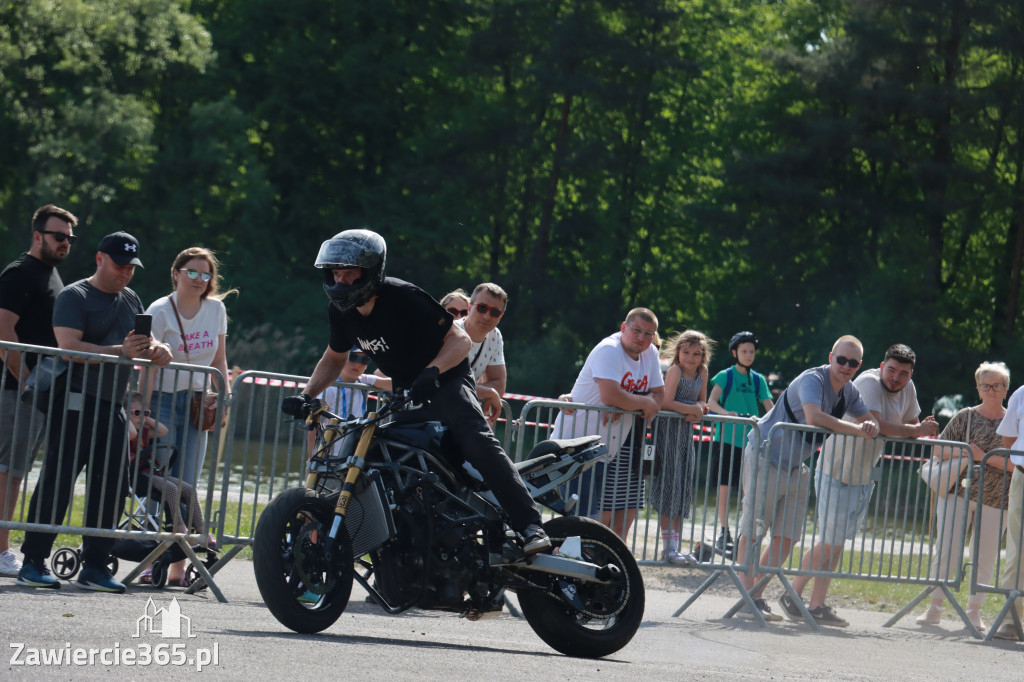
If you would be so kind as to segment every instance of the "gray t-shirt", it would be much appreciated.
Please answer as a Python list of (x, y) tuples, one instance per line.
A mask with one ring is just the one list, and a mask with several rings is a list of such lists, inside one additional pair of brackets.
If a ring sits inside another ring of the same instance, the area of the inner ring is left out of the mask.
[[(818, 404), (824, 413), (831, 414), (841, 398), (832, 388), (830, 381), (830, 369), (828, 364), (806, 370), (796, 377), (785, 391), (797, 424), (807, 424), (803, 404)], [(767, 454), (770, 462), (781, 468), (795, 468), (813, 454), (816, 444), (808, 443), (799, 432), (777, 430), (769, 442)], [(750, 433), (748, 441), (754, 438), (756, 432), (766, 438), (773, 425), (781, 423), (793, 423), (787, 413), (784, 396), (780, 396), (779, 400), (769, 412), (758, 421), (758, 430)], [(845, 397), (845, 414), (860, 417), (869, 412), (853, 382), (849, 382), (841, 388), (841, 395)]]
[[(135, 316), (144, 310), (140, 300), (133, 290), (126, 288), (115, 294), (105, 293), (90, 284), (86, 278), (65, 287), (57, 297), (54, 306), (53, 327), (66, 327), (83, 331), (82, 341), (103, 346), (120, 345), (129, 332), (134, 328)], [(126, 392), (133, 368), (126, 364), (94, 364), (72, 363), (69, 379), (69, 385), (73, 391), (81, 391), (105, 400), (120, 402)]]

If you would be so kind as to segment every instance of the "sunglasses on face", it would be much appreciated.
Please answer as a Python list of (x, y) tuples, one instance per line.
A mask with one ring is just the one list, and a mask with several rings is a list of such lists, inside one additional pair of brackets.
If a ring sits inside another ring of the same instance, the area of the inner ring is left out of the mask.
[(837, 364), (841, 366), (845, 365), (853, 369), (855, 369), (860, 366), (862, 361), (859, 359), (849, 358), (840, 355), (835, 357)]
[(185, 273), (186, 277), (191, 280), (194, 280), (198, 278), (203, 282), (209, 282), (212, 278), (212, 274), (207, 272), (200, 272), (196, 270), (183, 268), (178, 271)]
[(468, 309), (460, 309), (452, 307), (449, 307), (445, 310), (457, 319), (468, 315)]
[(482, 314), (490, 314), (492, 317), (499, 318), (503, 315), (504, 310), (494, 307), (492, 307), (482, 303), (478, 303), (474, 305), (478, 312)]
[(46, 235), (51, 235), (58, 243), (69, 242), (69, 244), (74, 242), (78, 237), (76, 236), (56, 231), (44, 230), (40, 230), (40, 233)]
[(147, 417), (151, 415), (151, 411), (147, 409), (146, 410), (138, 409), (134, 409), (130, 411), (132, 415), (137, 417), (141, 416), (145, 416)]
[(359, 364), (368, 365), (370, 361), (369, 357), (365, 355), (350, 353), (348, 357), (348, 360)]

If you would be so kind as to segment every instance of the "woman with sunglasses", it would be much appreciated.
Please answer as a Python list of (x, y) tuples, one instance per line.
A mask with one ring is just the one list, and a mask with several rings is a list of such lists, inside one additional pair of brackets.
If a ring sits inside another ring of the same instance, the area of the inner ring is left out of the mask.
[[(228, 375), (226, 352), (227, 317), (223, 298), (237, 291), (219, 292), (220, 278), (218, 271), (219, 263), (213, 252), (203, 247), (191, 247), (180, 252), (174, 260), (171, 269), (172, 292), (152, 303), (146, 312), (152, 315), (152, 334), (157, 341), (167, 343), (172, 350), (173, 362), (214, 368), (220, 371), (226, 383)], [(160, 444), (177, 447), (178, 457), (167, 474), (197, 488), (206, 456), (207, 432), (196, 429), (190, 417), (190, 405), (193, 396), (210, 387), (207, 373), (152, 369), (141, 374), (139, 388), (156, 419), (168, 427), (169, 433), (160, 440)], [(169, 583), (180, 582), (184, 572), (184, 561), (170, 567), (168, 578)], [(223, 426), (228, 416), (225, 408)]]
[[(980, 584), (990, 584), (995, 563), (1006, 526), (1010, 475), (1014, 467), (1007, 457), (993, 456), (987, 462), (981, 494), (982, 509), (979, 523), (977, 485), (972, 485), (969, 494), (962, 484), (963, 477), (953, 472), (950, 478), (953, 482), (947, 495), (937, 497), (935, 509), (937, 545), (929, 574), (932, 579), (945, 580), (951, 571), (957, 571), (964, 560), (952, 549), (959, 544), (961, 535), (973, 529), (980, 537), (977, 557), (972, 543), (972, 562)], [(939, 435), (939, 439), (966, 443), (971, 454), (970, 464), (979, 464), (987, 452), (1003, 447), (1003, 441), (997, 430), (1006, 413), (1005, 403), (1011, 374), (1003, 362), (983, 362), (976, 371), (975, 378), (981, 404), (958, 411)], [(941, 621), (941, 608), (944, 598), (943, 590), (936, 588), (932, 593), (929, 607), (916, 621), (921, 625), (938, 625)], [(980, 610), (988, 594), (980, 592), (968, 596), (967, 617), (977, 629), (984, 631)], [(935, 454), (945, 460), (961, 452), (945, 447)], [(964, 529), (964, 504), (967, 504), (966, 525)]]
[(447, 310), (456, 320), (463, 319), (468, 315), (470, 306), (470, 299), (466, 292), (460, 288), (458, 288), (446, 294), (440, 301), (441, 306)]

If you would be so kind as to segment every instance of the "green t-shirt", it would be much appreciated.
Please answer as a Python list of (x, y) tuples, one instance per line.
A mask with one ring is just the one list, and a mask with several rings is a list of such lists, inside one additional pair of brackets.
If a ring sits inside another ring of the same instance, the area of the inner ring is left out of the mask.
[[(751, 369), (747, 375), (741, 373), (733, 366), (716, 374), (710, 381), (722, 389), (723, 395), (718, 402), (728, 411), (757, 418), (759, 414), (759, 405), (771, 398), (765, 378)], [(715, 441), (724, 442), (741, 447), (744, 445), (748, 429), (739, 425), (716, 423)], [(728, 376), (732, 372), (731, 386)], [(730, 386), (726, 394), (726, 386)]]

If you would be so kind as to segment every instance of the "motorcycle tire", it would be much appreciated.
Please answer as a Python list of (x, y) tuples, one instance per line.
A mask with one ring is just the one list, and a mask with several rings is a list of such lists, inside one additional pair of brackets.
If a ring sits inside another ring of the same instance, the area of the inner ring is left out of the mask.
[(549, 591), (521, 590), (518, 595), (523, 614), (537, 635), (552, 648), (568, 656), (594, 658), (610, 655), (628, 644), (640, 626), (645, 609), (645, 594), (641, 572), (634, 557), (621, 539), (605, 526), (591, 519), (573, 516), (556, 518), (543, 525), (556, 549), (567, 537), (578, 536), (582, 539), (582, 559), (600, 566), (614, 564), (621, 573), (609, 583), (596, 583), (567, 579), (566, 584), (583, 604), (584, 611), (575, 608), (555, 593), (560, 587), (555, 581)]
[[(256, 581), (264, 602), (277, 620), (293, 631), (306, 634), (320, 632), (334, 623), (347, 607), (353, 583), (353, 567), (351, 543), (346, 530), (342, 528), (337, 539), (333, 565), (325, 568), (320, 550), (333, 518), (333, 506), (307, 488), (292, 488), (276, 496), (261, 514), (254, 536), (253, 556)], [(303, 575), (310, 584), (303, 583)]]

